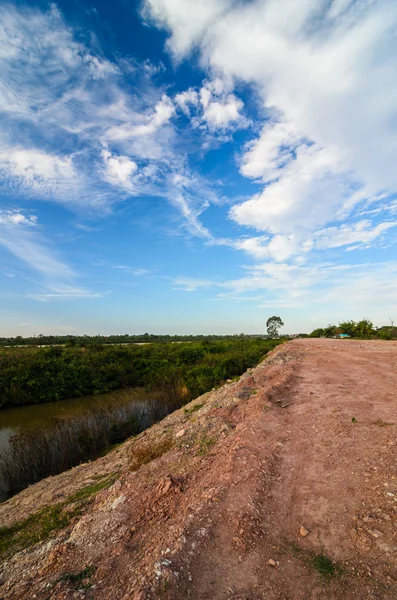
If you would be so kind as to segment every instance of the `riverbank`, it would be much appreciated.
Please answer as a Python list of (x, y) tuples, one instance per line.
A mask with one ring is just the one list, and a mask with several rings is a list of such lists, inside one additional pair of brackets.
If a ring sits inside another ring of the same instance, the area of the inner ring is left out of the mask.
[[(333, 340), (296, 340), (274, 350), (265, 361), (236, 381), (195, 400), (103, 458), (37, 484), (0, 506), (0, 521), (15, 528), (1, 532), (8, 543), (1, 574), (3, 597), (14, 600), (30, 597), (57, 600), (77, 597), (107, 600), (201, 599), (241, 598), (275, 600), (281, 597), (297, 600), (320, 597), (324, 599), (395, 598), (397, 591), (395, 524), (397, 489), (396, 477), (395, 404), (397, 344), (390, 342), (348, 342)], [(28, 524), (15, 524), (33, 514)], [(47, 531), (50, 514), (54, 531)], [(32, 543), (32, 524), (37, 535)]]
[(180, 393), (171, 398), (155, 392), (147, 392), (141, 389), (122, 389), (109, 394), (50, 403), (17, 407), (1, 410), (0, 435), (0, 502), (34, 483), (51, 475), (55, 475), (88, 460), (94, 460), (113, 446), (146, 429), (186, 402), (186, 398)]

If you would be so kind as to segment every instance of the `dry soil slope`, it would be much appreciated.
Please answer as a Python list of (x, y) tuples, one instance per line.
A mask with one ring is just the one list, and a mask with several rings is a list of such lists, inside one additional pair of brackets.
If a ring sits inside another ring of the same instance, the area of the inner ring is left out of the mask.
[(63, 501), (77, 490), (112, 472), (117, 481), (86, 501), (66, 527), (47, 540), (5, 559), (1, 572), (0, 598), (19, 599), (33, 598), (48, 599), (90, 598), (103, 600), (198, 599), (284, 600), (397, 598), (397, 474), (396, 437), (397, 343), (332, 340), (296, 340), (276, 349), (266, 361), (234, 383), (203, 396), (105, 458), (36, 485), (0, 507), (0, 519), (9, 524), (51, 502)]

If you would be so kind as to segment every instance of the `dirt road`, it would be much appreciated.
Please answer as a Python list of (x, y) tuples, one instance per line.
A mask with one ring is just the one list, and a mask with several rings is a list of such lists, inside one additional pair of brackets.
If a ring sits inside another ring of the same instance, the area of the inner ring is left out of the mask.
[[(122, 465), (117, 482), (96, 495), (68, 525), (48, 540), (7, 558), (0, 573), (0, 598), (148, 600), (159, 598), (171, 600), (331, 600), (397, 599), (397, 343), (343, 340), (296, 340), (276, 349), (268, 360), (246, 374), (240, 380), (208, 394), (170, 416), (134, 441), (128, 441), (116, 455), (106, 457), (108, 471)], [(5, 507), (15, 520), (20, 506), (32, 513), (29, 497), (40, 507), (35, 485)], [(68, 495), (67, 478), (38, 483), (49, 488), (58, 499)], [(83, 472), (86, 479), (90, 466), (73, 469), (69, 475), (75, 483)], [(147, 448), (157, 448), (152, 460), (145, 460)]]

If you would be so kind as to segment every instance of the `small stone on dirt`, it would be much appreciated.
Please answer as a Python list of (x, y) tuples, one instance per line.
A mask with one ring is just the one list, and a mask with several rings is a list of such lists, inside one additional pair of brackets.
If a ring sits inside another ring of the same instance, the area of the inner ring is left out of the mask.
[(299, 532), (302, 537), (306, 537), (309, 533), (309, 531), (303, 526), (301, 526)]
[(268, 565), (274, 567), (276, 567), (276, 561), (272, 560), (274, 559), (269, 559), (268, 561)]
[(175, 436), (177, 438), (179, 438), (185, 435), (186, 431), (185, 429), (182, 429), (178, 431)]

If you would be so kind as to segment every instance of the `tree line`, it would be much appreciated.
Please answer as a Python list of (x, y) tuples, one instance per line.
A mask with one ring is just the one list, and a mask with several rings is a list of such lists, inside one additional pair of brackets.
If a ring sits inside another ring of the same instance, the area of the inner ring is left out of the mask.
[(3, 346), (62, 345), (77, 346), (83, 347), (92, 344), (117, 344), (140, 343), (167, 342), (186, 342), (210, 340), (237, 339), (254, 339), (259, 337), (263, 337), (263, 334), (249, 334), (219, 335), (215, 334), (211, 335), (165, 335), (145, 333), (136, 335), (124, 334), (104, 336), (105, 335), (49, 335), (39, 334), (36, 336), (24, 337), (20, 336), (10, 337), (0, 337), (0, 347)]
[(377, 339), (388, 340), (397, 339), (397, 328), (392, 325), (388, 326), (383, 326), (379, 328), (375, 328), (371, 320), (365, 318), (358, 321), (351, 320), (342, 322), (337, 325), (331, 325), (331, 324), (324, 328), (318, 328), (312, 331), (309, 337), (326, 337), (331, 338), (343, 334), (347, 335), (352, 338), (365, 339)]

